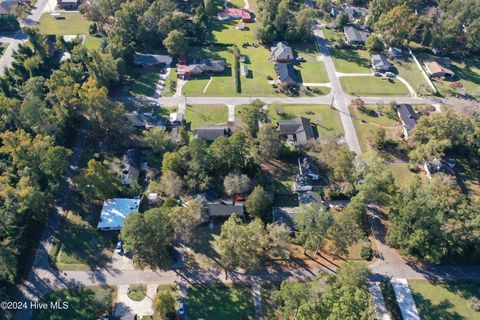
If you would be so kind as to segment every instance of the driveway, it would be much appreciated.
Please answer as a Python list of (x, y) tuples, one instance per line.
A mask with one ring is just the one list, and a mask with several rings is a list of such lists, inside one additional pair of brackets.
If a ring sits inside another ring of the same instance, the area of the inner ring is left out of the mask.
[(117, 298), (115, 306), (115, 316), (120, 317), (127, 313), (135, 314), (140, 318), (144, 316), (154, 315), (153, 302), (155, 299), (158, 285), (154, 284), (143, 286), (146, 291), (145, 298), (141, 301), (135, 301), (131, 300), (128, 296), (128, 290), (131, 285), (121, 285), (117, 286)]

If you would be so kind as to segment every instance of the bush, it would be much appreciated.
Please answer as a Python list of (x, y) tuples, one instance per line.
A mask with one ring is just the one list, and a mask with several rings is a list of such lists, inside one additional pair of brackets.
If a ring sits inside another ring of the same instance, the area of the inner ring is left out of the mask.
[(20, 25), (17, 19), (14, 15), (10, 14), (6, 15), (0, 15), (0, 31), (17, 31), (20, 29)]
[(472, 310), (477, 311), (475, 312), (480, 312), (480, 299), (476, 297), (473, 297), (469, 299), (469, 304)]
[(239, 63), (240, 53), (238, 48), (235, 44), (233, 47), (234, 63), (233, 68), (234, 66), (234, 75), (236, 92), (239, 93), (241, 93), (241, 85), (240, 78)]
[(97, 36), (98, 34), (98, 28), (96, 23), (94, 22), (89, 25), (89, 34), (92, 36)]
[(372, 260), (373, 259), (374, 251), (372, 247), (370, 242), (368, 242), (368, 243), (363, 246), (362, 246), (360, 254), (362, 258), (368, 261)]

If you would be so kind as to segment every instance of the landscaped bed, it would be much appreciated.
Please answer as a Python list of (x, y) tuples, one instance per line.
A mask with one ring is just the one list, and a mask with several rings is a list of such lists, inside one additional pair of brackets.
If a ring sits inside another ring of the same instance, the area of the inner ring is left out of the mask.
[(142, 301), (145, 297), (146, 288), (144, 286), (140, 285), (131, 285), (128, 289), (128, 296), (131, 300), (136, 301)]
[(245, 320), (254, 318), (253, 298), (252, 297), (251, 288), (247, 287), (242, 287), (236, 286), (230, 287), (223, 285), (209, 285), (211, 286), (191, 287), (188, 290), (185, 305), (189, 319), (204, 320), (208, 320), (212, 319), (219, 320), (227, 320), (240, 319)]
[(225, 124), (227, 121), (227, 114), (228, 108), (224, 105), (198, 105), (192, 106), (188, 105), (186, 109), (185, 116), (186, 122), (189, 123), (191, 128), (198, 126), (203, 126), (219, 124)]
[(414, 298), (419, 313), (422, 320), (447, 320), (462, 319), (469, 320), (480, 319), (480, 313), (473, 311), (469, 305), (468, 300), (473, 297), (480, 297), (480, 283), (471, 281), (467, 282), (456, 282), (452, 281), (438, 282), (431, 282), (424, 280), (409, 280), (408, 282)]
[(409, 92), (408, 88), (403, 83), (396, 79), (389, 78), (384, 80), (380, 77), (368, 76), (344, 76), (339, 78), (343, 89), (346, 93), (357, 96), (408, 96)]

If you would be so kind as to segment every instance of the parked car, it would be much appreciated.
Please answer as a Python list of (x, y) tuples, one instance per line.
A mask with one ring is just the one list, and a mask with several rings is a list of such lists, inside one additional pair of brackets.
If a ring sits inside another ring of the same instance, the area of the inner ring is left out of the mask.
[(185, 313), (184, 303), (182, 299), (179, 303), (179, 307), (178, 312), (179, 315), (183, 316)]
[(378, 71), (375, 71), (374, 74), (374, 76), (382, 76), (382, 73)]
[(116, 245), (115, 252), (115, 253), (122, 254), (123, 254), (124, 251), (123, 246), (123, 241), (121, 240), (119, 240)]
[(395, 78), (395, 74), (392, 72), (386, 72), (385, 75), (386, 76), (390, 78)]

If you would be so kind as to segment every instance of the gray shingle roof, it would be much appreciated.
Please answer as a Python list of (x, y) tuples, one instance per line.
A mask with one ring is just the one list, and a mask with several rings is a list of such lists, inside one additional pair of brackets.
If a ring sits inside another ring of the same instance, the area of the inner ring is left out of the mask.
[(212, 141), (219, 137), (229, 135), (230, 131), (231, 130), (227, 127), (229, 126), (219, 125), (211, 125), (213, 126), (194, 127), (193, 129), (194, 137), (200, 139), (201, 139), (208, 141)]
[(244, 209), (243, 205), (225, 204), (227, 203), (220, 202), (218, 203), (207, 203), (206, 205), (209, 216), (222, 217), (227, 217), (233, 214), (237, 215), (238, 216), (243, 216), (244, 214)]
[(289, 46), (284, 42), (278, 42), (274, 45), (276, 46), (271, 47), (271, 55), (273, 59), (278, 60), (291, 60), (294, 58), (292, 48)]
[(392, 65), (384, 55), (380, 54), (374, 54), (371, 59), (372, 65), (372, 67), (376, 70), (388, 70), (392, 68)]
[(405, 129), (409, 133), (414, 127), (416, 123), (417, 117), (417, 115), (415, 111), (411, 105), (407, 104), (400, 104), (396, 107), (402, 122)]
[(348, 42), (359, 43), (364, 43), (370, 34), (368, 31), (361, 29), (358, 27), (354, 25), (346, 25), (348, 26), (344, 26), (344, 33), (346, 37)]
[(281, 135), (288, 139), (296, 142), (300, 144), (303, 144), (314, 138), (313, 131), (311, 127), (311, 124), (309, 119), (302, 117), (297, 117), (290, 120), (279, 120), (277, 123), (279, 127)]
[(290, 63), (276, 63), (275, 66), (279, 79), (281, 83), (289, 83), (293, 84), (297, 83), (297, 79), (295, 70), (292, 64)]
[(170, 65), (172, 63), (172, 59), (170, 56), (166, 55), (160, 55), (146, 54), (136, 53), (134, 56), (133, 63), (136, 64), (140, 64), (150, 66), (162, 64)]

